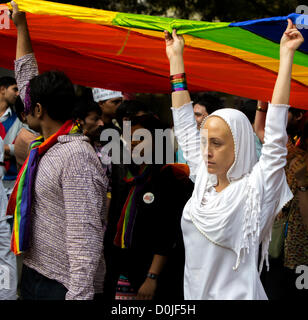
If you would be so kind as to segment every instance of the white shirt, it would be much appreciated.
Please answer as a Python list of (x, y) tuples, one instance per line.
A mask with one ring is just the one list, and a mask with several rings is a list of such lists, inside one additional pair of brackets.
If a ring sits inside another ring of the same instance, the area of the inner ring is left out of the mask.
[[(285, 131), (288, 107), (270, 105), (267, 114), (265, 134), (265, 141), (259, 162), (254, 167), (248, 178), (253, 180), (253, 184), (261, 195), (260, 226), (260, 234), (255, 245), (250, 247), (249, 254), (245, 254), (245, 260), (241, 262), (236, 270), (234, 270), (236, 255), (233, 251), (214, 242), (205, 234), (198, 230), (191, 218), (192, 198), (188, 201), (184, 209), (181, 223), (183, 234), (185, 250), (184, 295), (186, 300), (217, 300), (268, 299), (261, 283), (258, 271), (258, 255), (259, 243), (264, 240), (264, 235), (270, 231), (275, 215), (292, 196), (288, 188), (279, 188), (286, 183), (284, 172), (285, 158), (287, 153), (286, 146), (287, 137)], [(199, 133), (194, 123), (193, 110), (191, 103), (178, 108), (172, 108), (174, 120), (175, 133), (190, 168), (191, 178), (195, 182), (200, 165), (203, 160), (198, 146)], [(218, 193), (212, 188), (204, 193), (204, 200), (209, 201)], [(232, 225), (231, 219), (231, 227), (242, 232), (240, 226)], [(235, 214), (244, 217), (244, 209)], [(228, 187), (219, 193), (221, 197)], [(282, 196), (276, 197), (283, 190)], [(234, 183), (241, 183), (240, 180)], [(228, 234), (228, 230), (223, 230)]]
[[(4, 144), (10, 145), (9, 146), (11, 150), (11, 155), (14, 155), (14, 141), (16, 138), (19, 132), (22, 127), (26, 127), (28, 125), (24, 125), (17, 117), (15, 121), (9, 130), (6, 134), (5, 138), (4, 139)], [(4, 113), (0, 118), (0, 122), (4, 122), (5, 121), (11, 116), (12, 116), (12, 110), (9, 106)]]
[[(3, 185), (2, 178), (4, 174), (5, 170), (3, 166), (0, 166), (0, 222), (7, 219), (6, 213), (6, 209), (8, 201), (6, 193)], [(3, 162), (4, 160), (4, 143), (2, 138), (0, 136), (0, 162)]]
[[(23, 127), (27, 128), (27, 125), (23, 124), (17, 117), (16, 119), (10, 128), (8, 132), (6, 132), (6, 135), (3, 141), (3, 142), (9, 146), (11, 156), (15, 156), (14, 142), (21, 128)], [(7, 195), (10, 195), (13, 189), (14, 183), (15, 185), (15, 180), (3, 180), (3, 184), (6, 191)], [(5, 121), (10, 117), (11, 117), (13, 112), (11, 108), (9, 106), (4, 113), (0, 118), (1, 123)]]

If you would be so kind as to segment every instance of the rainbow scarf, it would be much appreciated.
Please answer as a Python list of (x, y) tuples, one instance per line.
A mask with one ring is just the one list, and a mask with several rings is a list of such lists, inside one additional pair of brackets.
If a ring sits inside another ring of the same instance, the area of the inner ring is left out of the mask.
[(11, 195), (9, 201), (6, 214), (9, 215), (14, 215), (14, 221), (11, 242), (11, 251), (13, 251), (15, 255), (18, 255), (29, 248), (30, 224), (30, 217), (33, 198), (33, 189), (35, 177), (39, 161), (46, 151), (56, 143), (59, 136), (67, 134), (74, 131), (75, 128), (72, 120), (68, 120), (58, 131), (46, 140), (41, 136), (34, 140), (30, 145), (31, 150), (18, 175)]
[(128, 183), (133, 184), (129, 192), (128, 196), (122, 209), (120, 218), (117, 225), (117, 232), (114, 240), (114, 244), (119, 247), (124, 248), (131, 248), (133, 229), (137, 212), (136, 207), (137, 199), (139, 195), (142, 191), (147, 181), (149, 180), (151, 171), (149, 166), (145, 166), (145, 167), (141, 169), (138, 176), (133, 176), (129, 170), (124, 180)]

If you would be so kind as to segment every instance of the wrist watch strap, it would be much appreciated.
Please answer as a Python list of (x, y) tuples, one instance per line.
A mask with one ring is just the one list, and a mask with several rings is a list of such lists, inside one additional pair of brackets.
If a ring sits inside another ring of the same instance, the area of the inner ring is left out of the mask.
[(300, 186), (299, 185), (298, 190), (304, 192), (308, 191), (308, 185), (306, 186)]
[(151, 279), (157, 279), (158, 277), (158, 275), (154, 274), (149, 272), (148, 274), (147, 272), (147, 277)]

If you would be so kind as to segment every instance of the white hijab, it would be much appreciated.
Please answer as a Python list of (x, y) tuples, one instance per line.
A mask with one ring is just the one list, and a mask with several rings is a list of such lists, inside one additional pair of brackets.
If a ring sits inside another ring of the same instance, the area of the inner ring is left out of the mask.
[[(245, 256), (245, 252), (249, 254), (249, 248), (251, 240), (254, 244), (259, 239), (260, 231), (260, 209), (261, 205), (260, 200), (263, 197), (253, 185), (248, 177), (257, 161), (254, 136), (252, 127), (247, 117), (241, 112), (235, 109), (224, 108), (213, 113), (208, 117), (217, 116), (223, 119), (228, 125), (232, 133), (234, 142), (235, 160), (233, 164), (227, 172), (227, 177), (230, 183), (228, 187), (218, 193), (203, 205), (201, 203), (205, 192), (217, 184), (217, 176), (208, 173), (206, 165), (203, 160), (197, 174), (194, 191), (190, 200), (190, 213), (193, 223), (197, 228), (207, 239), (216, 244), (234, 251), (237, 257), (234, 269), (235, 271), (239, 266), (241, 258)], [(270, 233), (263, 239), (266, 248), (262, 248), (262, 252), (267, 253), (267, 249), (270, 239)], [(262, 253), (262, 260), (260, 266), (263, 265), (264, 257)]]

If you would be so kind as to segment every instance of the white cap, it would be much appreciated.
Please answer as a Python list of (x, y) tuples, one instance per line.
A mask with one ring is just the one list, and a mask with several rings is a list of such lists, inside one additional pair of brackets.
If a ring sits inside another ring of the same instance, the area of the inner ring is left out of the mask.
[(94, 101), (96, 102), (103, 101), (115, 98), (122, 97), (123, 97), (122, 92), (109, 90), (98, 88), (94, 88), (92, 89), (93, 97)]

